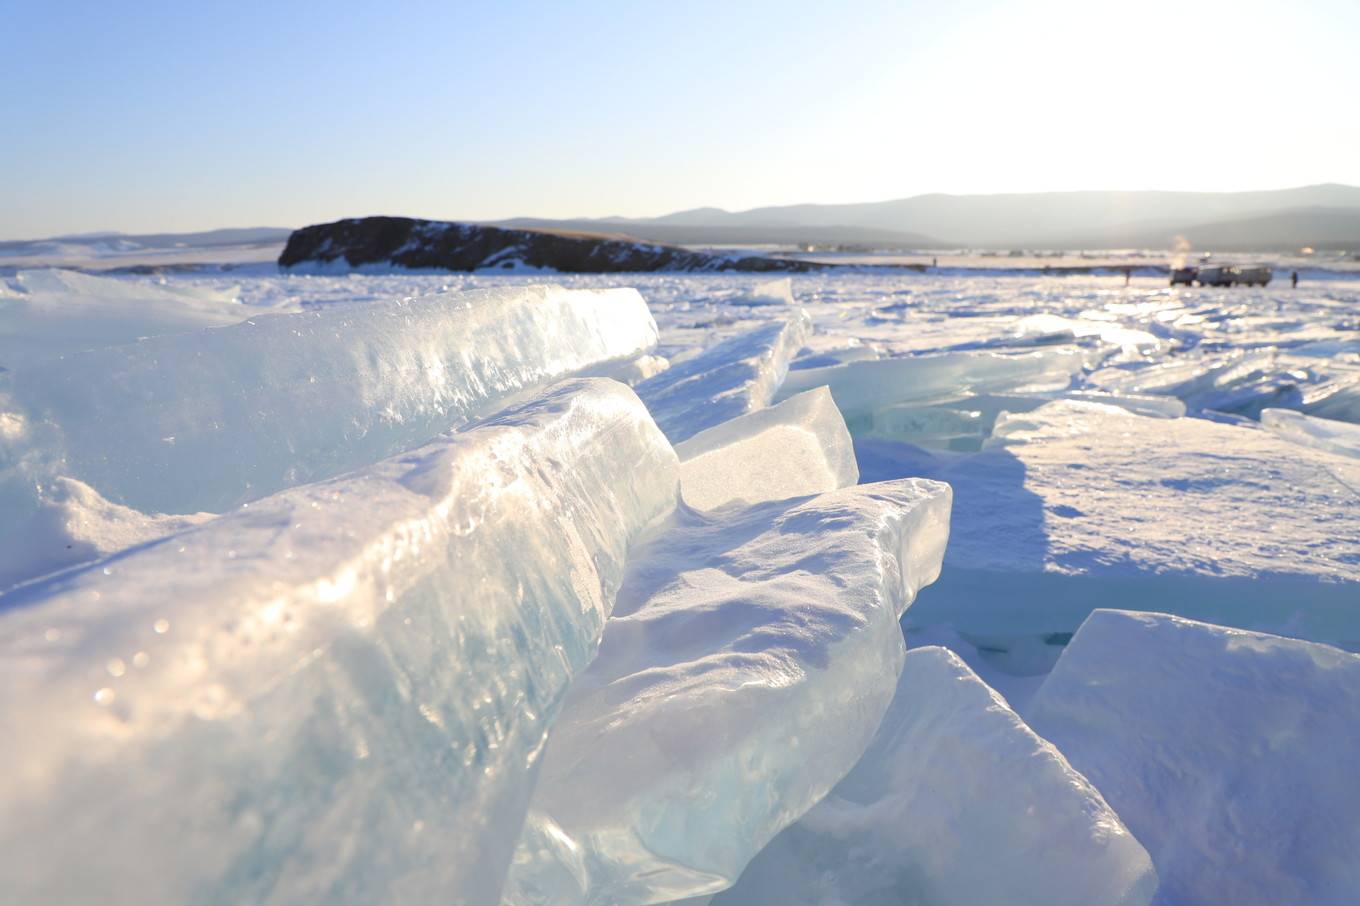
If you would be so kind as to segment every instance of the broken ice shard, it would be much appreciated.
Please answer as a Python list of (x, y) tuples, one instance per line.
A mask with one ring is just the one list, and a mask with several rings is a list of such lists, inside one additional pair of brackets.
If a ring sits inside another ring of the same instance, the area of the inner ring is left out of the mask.
[(1160, 902), (1200, 906), (1229, 903), (1251, 906), (1297, 903), (1337, 906), (1354, 903), (1360, 884), (1360, 787), (1354, 780), (1354, 753), (1360, 750), (1360, 657), (1323, 645), (1196, 622), (1162, 614), (1097, 610), (1084, 622), (1025, 712), (1030, 723), (1096, 785), (1149, 852), (1161, 878)]
[(974, 352), (856, 361), (847, 364), (791, 371), (776, 397), (781, 399), (820, 385), (827, 385), (841, 410), (852, 425), (855, 417), (904, 402), (946, 401), (965, 397), (970, 393), (991, 392), (1029, 387), (1059, 389), (1068, 385), (1072, 376), (1082, 369), (1081, 351), (1061, 347), (1017, 355)]
[(621, 578), (626, 547), (643, 526), (675, 506), (678, 473), (674, 453), (631, 390), (614, 381), (568, 381), (487, 423), (336, 479), (287, 490), (189, 530), (0, 596), (0, 737), (5, 739), (6, 770), (0, 776), (0, 900), (7, 903), (374, 902), (494, 903), (525, 813), (540, 750), (570, 678), (592, 659)]
[(813, 494), (853, 485), (859, 480), (852, 442), (840, 413), (825, 386), (794, 396), (776, 405), (725, 422), (676, 445), (681, 462), (681, 489), (686, 503), (699, 509), (709, 509), (738, 500), (748, 504)]
[(933, 906), (1088, 906), (1092, 904), (1147, 905), (1158, 885), (1149, 856), (1098, 792), (1052, 745), (1039, 737), (951, 651), (940, 647), (909, 650), (891, 707), (861, 760), (827, 797), (758, 854), (735, 887), (716, 896), (712, 906), (821, 906), (828, 903), (929, 903)]
[(725, 340), (694, 357), (683, 361), (636, 385), (637, 391), (668, 438), (674, 443), (686, 440), (701, 431), (768, 405), (788, 371), (790, 360), (802, 346), (810, 330), (810, 319), (800, 309), (794, 316), (774, 320)]
[(715, 892), (734, 882), (750, 857), (827, 792), (860, 757), (891, 699), (905, 649), (898, 618), (922, 586), (935, 580), (948, 533), (950, 488), (935, 482), (910, 479), (839, 490), (808, 499), (722, 509), (717, 519), (685, 509), (656, 531), (632, 559), (597, 659), (574, 686), (549, 742), (530, 817), (511, 869), (506, 904), (656, 903)]

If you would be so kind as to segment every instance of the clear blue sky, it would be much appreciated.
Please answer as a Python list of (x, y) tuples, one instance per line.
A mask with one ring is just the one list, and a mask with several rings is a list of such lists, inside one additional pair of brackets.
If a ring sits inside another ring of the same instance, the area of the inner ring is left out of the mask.
[(705, 204), (737, 209), (767, 204), (877, 200), (934, 191), (967, 193), (1091, 188), (1236, 190), (1334, 181), (1360, 183), (1360, 1), (1308, 0), (1272, 3), (1218, 0), (962, 0), (958, 2), (389, 2), (88, 2), (0, 0), (5, 41), (0, 63), (0, 239), (108, 229), (139, 232), (253, 225), (295, 226), (343, 216), (384, 213), (453, 218), (656, 214)]

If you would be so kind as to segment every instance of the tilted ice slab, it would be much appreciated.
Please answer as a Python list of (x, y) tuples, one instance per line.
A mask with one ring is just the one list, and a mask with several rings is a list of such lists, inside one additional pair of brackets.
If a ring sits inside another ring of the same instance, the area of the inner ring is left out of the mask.
[(1284, 409), (1264, 409), (1261, 414), (1261, 425), (1283, 438), (1298, 444), (1347, 456), (1360, 458), (1360, 424), (1315, 417)]
[(1303, 395), (1302, 407), (1305, 412), (1314, 416), (1353, 423), (1360, 423), (1360, 374), (1341, 373), (1333, 379), (1313, 388)]
[(955, 906), (1002, 904), (1009, 906), (1147, 906), (1158, 884), (1149, 856), (1094, 787), (1054, 747), (1036, 734), (948, 648), (928, 647), (909, 650), (893, 702), (871, 745), (849, 775), (817, 806), (773, 840), (748, 866), (737, 886), (714, 897), (713, 906), (820, 906), (824, 904), (903, 903)]
[(909, 443), (927, 447), (954, 450), (979, 450), (1001, 414), (1029, 412), (1057, 399), (1077, 399), (1108, 404), (1142, 415), (1170, 418), (1184, 416), (1186, 406), (1176, 398), (1130, 394), (1124, 395), (1065, 390), (1055, 394), (975, 394), (953, 401), (930, 403), (906, 403), (885, 407), (853, 419), (856, 436)]
[(539, 753), (571, 676), (591, 660), (622, 576), (626, 544), (676, 501), (677, 467), (673, 452), (634, 394), (618, 382), (569, 381), (486, 424), (339, 478), (282, 492), (186, 532), (0, 597), (0, 736), (7, 740), (0, 782), (0, 902), (369, 903), (380, 901), (494, 904), (527, 807)]
[(1213, 410), (1256, 415), (1264, 406), (1292, 404), (1301, 399), (1297, 378), (1289, 368), (1280, 364), (1275, 353), (1271, 352), (1241, 352), (1219, 357), (1200, 356), (1175, 359), (1134, 369), (1105, 368), (1090, 375), (1090, 383), (1099, 389), (1117, 393), (1145, 393), (1172, 396), (1183, 401), (1191, 411)]
[(1188, 906), (1231, 903), (1245, 906), (1302, 903), (1331, 906), (1354, 903), (1360, 884), (1360, 785), (1355, 782), (1355, 753), (1360, 750), (1360, 658), (1326, 646), (1210, 625), (1158, 614), (1097, 610), (1080, 628), (1026, 712), (1031, 724), (1095, 784), (1151, 854), (1161, 879), (1160, 903)]
[(94, 276), (67, 270), (20, 270), (13, 279), (16, 291), (6, 292), (0, 281), (0, 369), (16, 370), (61, 355), (83, 350), (136, 342), (139, 338), (194, 331), (238, 323), (248, 318), (268, 314), (271, 309), (242, 305), (231, 290), (215, 290), (184, 284), (157, 285), (144, 280), (128, 280)]
[(639, 293), (629, 289), (591, 291), (525, 286), (423, 296), (399, 301), (332, 306), (322, 310), (261, 318), (233, 326), (73, 355), (14, 373), (11, 394), (35, 444), (41, 445), (55, 471), (87, 483), (109, 500), (144, 511), (168, 513), (216, 512), (295, 484), (326, 478), (395, 454), (501, 407), (509, 396), (608, 360), (635, 357), (656, 345), (656, 326)]
[[(952, 538), (944, 577), (931, 594), (907, 614), (908, 627), (947, 623), (998, 648), (1004, 638), (1051, 635), (1060, 643), (1097, 605), (1133, 608), (1149, 605), (1198, 619), (1357, 647), (1360, 641), (1360, 521), (1360, 463), (1290, 444), (1266, 431), (1190, 419), (1153, 419), (1097, 403), (1062, 401), (998, 420), (991, 447), (978, 455), (907, 464), (911, 473), (949, 481), (957, 489)], [(876, 480), (886, 473), (860, 451), (861, 472)]]
[(859, 361), (832, 366), (791, 371), (775, 398), (780, 399), (826, 384), (854, 431), (854, 416), (869, 414), (879, 409), (907, 402), (944, 401), (961, 398), (971, 393), (995, 392), (1029, 386), (1065, 387), (1082, 367), (1082, 356), (1079, 351), (1066, 348), (1054, 348), (1017, 355), (972, 352)]
[(823, 387), (794, 396), (772, 407), (755, 411), (704, 431), (674, 447), (680, 459), (681, 492), (687, 504), (699, 509), (710, 509), (736, 500), (748, 504), (814, 494), (854, 485), (859, 478), (852, 442), (844, 421), (829, 392)]
[(768, 405), (788, 371), (790, 360), (803, 345), (811, 329), (811, 322), (806, 314), (799, 309), (795, 314), (766, 323), (720, 342), (697, 356), (687, 359), (636, 385), (637, 391), (668, 438), (674, 443), (686, 440), (701, 431)]
[(573, 687), (562, 717), (553, 729), (528, 823), (513, 864), (505, 902), (509, 904), (657, 903), (715, 892), (733, 883), (751, 856), (827, 792), (860, 757), (891, 699), (905, 648), (897, 618), (919, 589), (936, 578), (948, 533), (950, 489), (942, 484), (911, 479), (836, 491), (807, 500), (725, 509), (714, 518), (683, 509), (632, 560), (596, 661)]

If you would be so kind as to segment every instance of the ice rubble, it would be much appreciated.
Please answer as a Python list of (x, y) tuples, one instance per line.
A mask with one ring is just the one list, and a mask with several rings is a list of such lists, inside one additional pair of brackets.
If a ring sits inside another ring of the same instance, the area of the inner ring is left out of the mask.
[(1360, 424), (1360, 373), (1339, 373), (1332, 379), (1312, 388), (1304, 394), (1301, 404), (1302, 410), (1313, 416), (1356, 424)]
[(240, 304), (233, 288), (218, 290), (176, 283), (161, 285), (142, 280), (128, 280), (94, 276), (66, 270), (20, 270), (12, 279), (13, 289), (7, 290), (0, 280), (0, 369), (16, 370), (65, 354), (82, 350), (130, 343), (144, 337), (174, 334), (233, 324), (274, 311), (296, 310), (294, 303), (282, 302), (273, 309)]
[(791, 277), (783, 277), (762, 282), (745, 291), (738, 291), (735, 295), (724, 300), (727, 304), (745, 306), (784, 305), (792, 305), (796, 304), (793, 294)]
[(1360, 458), (1360, 424), (1356, 424), (1311, 416), (1290, 410), (1268, 408), (1262, 411), (1260, 419), (1262, 425), (1279, 436), (1298, 444), (1347, 456)]
[(1082, 368), (1082, 354), (1076, 350), (1059, 347), (1035, 352), (1010, 355), (970, 352), (856, 361), (845, 364), (791, 371), (775, 398), (779, 400), (821, 385), (827, 385), (853, 431), (879, 410), (902, 404), (950, 401), (974, 394), (1027, 388), (1064, 388)]
[[(1360, 462), (1292, 445), (1267, 431), (1188, 418), (1154, 419), (1090, 402), (1056, 401), (1027, 413), (999, 418), (990, 448), (970, 457), (919, 458), (888, 470), (868, 448), (857, 449), (862, 474), (872, 479), (905, 472), (949, 481), (957, 490), (953, 531), (944, 577), (928, 597), (907, 612), (908, 627), (947, 623), (991, 648), (1009, 650), (1018, 638), (1064, 640), (1097, 605), (1137, 608), (1154, 600), (1160, 609), (1224, 624), (1360, 648), (1360, 522), (1354, 518), (1360, 486)], [(1049, 662), (1060, 649), (1048, 647)]]
[(77, 354), (14, 372), (10, 393), (30, 436), (11, 442), (10, 467), (22, 458), (24, 470), (66, 475), (86, 482), (111, 501), (151, 513), (216, 512), (295, 484), (326, 478), (394, 454), (502, 406), (509, 396), (608, 360), (634, 358), (656, 345), (656, 325), (636, 290), (583, 291), (544, 286), (518, 286), (459, 293), (438, 293), (398, 301), (330, 306), (320, 310), (255, 319), (238, 325)]
[(859, 758), (890, 701), (905, 649), (897, 618), (922, 586), (935, 580), (948, 533), (950, 489), (938, 483), (910, 479), (841, 490), (804, 500), (725, 508), (716, 517), (681, 509), (632, 559), (597, 659), (574, 686), (549, 742), (529, 818), (508, 882), (506, 904), (654, 903), (711, 893), (730, 885), (759, 848), (824, 795)]
[(699, 509), (710, 509), (736, 500), (748, 504), (813, 494), (853, 485), (859, 480), (852, 442), (843, 419), (828, 390), (824, 387), (797, 395), (769, 408), (758, 410), (706, 430), (674, 446), (680, 459), (681, 493), (687, 504)]
[(825, 799), (756, 856), (734, 888), (715, 897), (712, 906), (820, 906), (824, 904), (919, 903), (934, 906), (1092, 906), (1147, 906), (1158, 884), (1149, 856), (1093, 786), (1072, 767), (1058, 750), (1037, 735), (951, 651), (936, 646), (908, 651), (892, 705), (862, 759)]
[(1081, 626), (1027, 711), (1031, 724), (1095, 784), (1151, 854), (1161, 879), (1160, 903), (1177, 906), (1306, 903), (1320, 906), (1352, 904), (1360, 887), (1360, 785), (1355, 782), (1355, 753), (1360, 750), (1360, 658), (1323, 645), (1230, 629), (1159, 614), (1098, 610)]
[(1297, 385), (1301, 380), (1273, 350), (1263, 351), (1240, 351), (1219, 355), (1190, 355), (1131, 368), (1115, 367), (1100, 369), (1089, 376), (1088, 381), (1095, 389), (1122, 394), (1137, 393), (1171, 396), (1182, 400), (1191, 412), (1218, 411), (1237, 413), (1254, 417), (1266, 406), (1297, 404), (1302, 398)]
[(41, 902), (411, 902), (494, 903), (524, 816), (539, 753), (570, 676), (590, 661), (621, 579), (626, 546), (647, 523), (674, 507), (678, 484), (676, 456), (631, 390), (608, 380), (564, 382), (485, 424), (336, 479), (284, 491), (183, 533), (0, 596), (0, 736), (6, 740), (6, 769), (0, 776), (0, 902)]
[(767, 322), (729, 338), (697, 355), (674, 364), (668, 369), (636, 385), (636, 389), (662, 430), (673, 443), (684, 441), (701, 431), (768, 405), (788, 372), (789, 362), (802, 346), (811, 328), (809, 317), (799, 309), (795, 314)]

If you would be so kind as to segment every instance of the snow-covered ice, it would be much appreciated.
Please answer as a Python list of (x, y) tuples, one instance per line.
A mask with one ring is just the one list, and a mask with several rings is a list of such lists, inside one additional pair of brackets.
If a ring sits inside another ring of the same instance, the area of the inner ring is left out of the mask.
[(550, 739), (529, 820), (511, 871), (507, 904), (657, 903), (715, 892), (731, 884), (758, 849), (824, 795), (861, 756), (891, 699), (905, 648), (897, 619), (921, 587), (935, 580), (948, 534), (950, 491), (943, 485), (911, 479), (834, 491), (817, 497), (702, 514), (683, 509), (634, 555), (596, 660), (575, 685)]
[(1360, 751), (1360, 657), (1324, 645), (1230, 629), (1159, 614), (1098, 610), (1081, 626), (1025, 714), (1031, 724), (1092, 781), (1150, 853), (1162, 881), (1157, 902), (1169, 906), (1277, 906), (1288, 903), (1336, 906), (1355, 903), (1360, 883), (1360, 787), (1355, 778), (1356, 753)]
[(791, 358), (803, 345), (810, 327), (807, 315), (800, 311), (791, 316), (766, 322), (730, 338), (636, 385), (637, 390), (663, 431), (674, 444), (686, 440), (701, 431), (768, 405), (787, 373)]
[[(921, 458), (901, 468), (951, 482), (956, 492), (955, 521), (944, 577), (932, 594), (908, 612), (908, 626), (947, 623), (990, 647), (1007, 648), (1016, 637), (1052, 637), (1060, 644), (1096, 606), (1156, 607), (1194, 618), (1360, 648), (1360, 555), (1360, 462), (1290, 444), (1267, 431), (1189, 418), (1147, 418), (1104, 404), (1058, 400), (1029, 412), (999, 419), (989, 449), (974, 455)], [(884, 470), (871, 447), (859, 446), (861, 471), (877, 478)]]
[(908, 651), (892, 704), (874, 739), (854, 769), (819, 804), (766, 847), (747, 868), (736, 887), (715, 897), (712, 906), (822, 906), (826, 904), (904, 903), (931, 906), (1093, 906), (1147, 906), (1158, 884), (1149, 856), (1093, 786), (1052, 745), (1039, 737), (952, 652), (938, 646)]
[(823, 387), (793, 396), (776, 405), (741, 416), (697, 434), (674, 447), (681, 462), (681, 488), (684, 501), (697, 509), (710, 509), (736, 500), (748, 504), (819, 493), (853, 485), (859, 480), (852, 441), (842, 417), (828, 390)]
[(635, 395), (620, 383), (595, 379), (566, 382), (489, 422), (339, 478), (283, 491), (208, 523), (0, 596), (0, 738), (5, 738), (6, 769), (0, 777), (0, 900), (7, 903), (408, 902), (494, 903), (525, 813), (541, 748), (570, 678), (591, 660), (621, 581), (627, 544), (677, 503), (677, 458)]
[(9, 534), (0, 545), (0, 591), (31, 578), (122, 551), (210, 519), (213, 514), (205, 513), (174, 515), (145, 513), (108, 501), (88, 485), (75, 479), (57, 476), (35, 484), (29, 497), (32, 507), (19, 530)]

